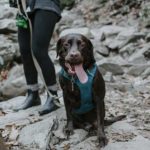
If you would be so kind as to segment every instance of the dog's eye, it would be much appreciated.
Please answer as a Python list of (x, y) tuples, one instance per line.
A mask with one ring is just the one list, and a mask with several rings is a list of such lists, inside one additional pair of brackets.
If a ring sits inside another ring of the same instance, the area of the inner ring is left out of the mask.
[(78, 44), (80, 48), (84, 48), (85, 47), (85, 43), (81, 40), (78, 40)]
[(83, 48), (85, 47), (85, 43), (83, 42), (81, 42), (80, 47)]
[(62, 45), (66, 48), (69, 48), (70, 46), (70, 44), (69, 43), (65, 43)]

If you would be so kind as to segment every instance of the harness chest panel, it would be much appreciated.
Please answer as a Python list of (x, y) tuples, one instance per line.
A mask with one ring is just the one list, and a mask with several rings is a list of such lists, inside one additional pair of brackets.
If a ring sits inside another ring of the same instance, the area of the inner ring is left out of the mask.
[(86, 71), (86, 72), (88, 76), (88, 81), (85, 83), (81, 83), (77, 77), (74, 77), (72, 81), (72, 76), (71, 76), (62, 68), (60, 72), (60, 76), (61, 75), (72, 82), (77, 85), (80, 91), (80, 94), (81, 104), (79, 108), (73, 109), (73, 113), (78, 114), (83, 114), (93, 109), (95, 106), (92, 101), (92, 87), (93, 81), (97, 68), (96, 64), (95, 63), (91, 69)]

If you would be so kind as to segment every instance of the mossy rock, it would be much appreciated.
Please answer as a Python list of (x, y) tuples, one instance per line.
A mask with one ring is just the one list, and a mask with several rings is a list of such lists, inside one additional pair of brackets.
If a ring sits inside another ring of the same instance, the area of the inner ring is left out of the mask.
[(66, 8), (71, 9), (73, 6), (75, 2), (75, 0), (60, 0), (61, 7), (62, 9)]

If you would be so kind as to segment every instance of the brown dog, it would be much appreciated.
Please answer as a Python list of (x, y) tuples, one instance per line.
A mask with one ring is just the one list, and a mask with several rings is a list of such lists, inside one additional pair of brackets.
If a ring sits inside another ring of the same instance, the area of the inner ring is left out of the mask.
[[(93, 46), (90, 40), (84, 36), (80, 34), (68, 34), (58, 40), (57, 45), (57, 54), (59, 57), (59, 62), (62, 68), (59, 77), (60, 84), (63, 91), (63, 95), (65, 106), (67, 118), (67, 122), (66, 131), (67, 135), (72, 134), (74, 127), (85, 128), (89, 125), (93, 128), (97, 129), (98, 138), (101, 147), (107, 144), (107, 139), (105, 135), (104, 128), (105, 107), (104, 103), (105, 91), (105, 83), (102, 76), (95, 63), (93, 51)], [(120, 116), (110, 121), (107, 120), (108, 123), (112, 123), (116, 121), (120, 120), (126, 116)]]

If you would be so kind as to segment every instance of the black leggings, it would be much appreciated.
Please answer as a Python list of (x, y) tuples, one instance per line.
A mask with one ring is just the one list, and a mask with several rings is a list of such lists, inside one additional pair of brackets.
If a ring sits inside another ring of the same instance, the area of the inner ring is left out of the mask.
[[(50, 86), (55, 84), (56, 82), (56, 78), (54, 65), (50, 58), (48, 54), (48, 49), (49, 45), (54, 29), (55, 25), (57, 22), (59, 17), (54, 12), (43, 10), (36, 10), (30, 17), (32, 24), (33, 31), (32, 36), (32, 50), (34, 55), (40, 66), (47, 86)], [(35, 67), (31, 53), (30, 38), (30, 29), (28, 28), (26, 29), (18, 27), (18, 38), (20, 49), (21, 54), (23, 63), (24, 71), (26, 79), (27, 85), (32, 85), (37, 84), (38, 80), (38, 76), (37, 71)]]

